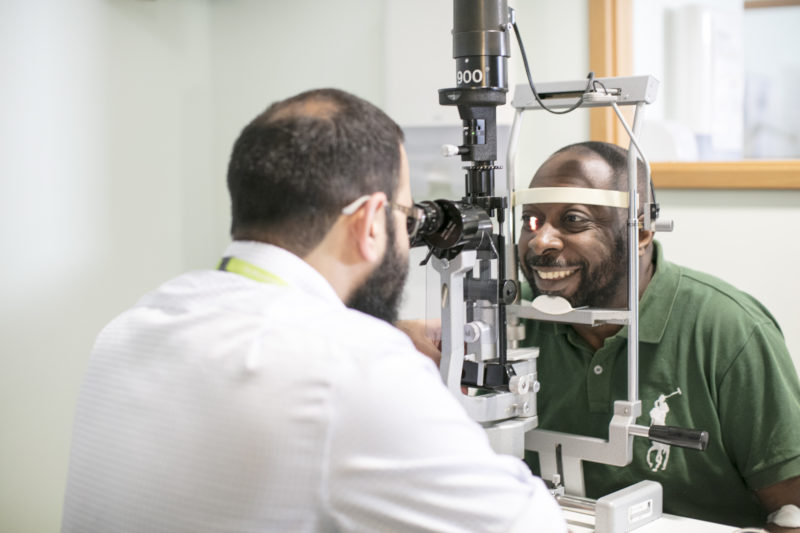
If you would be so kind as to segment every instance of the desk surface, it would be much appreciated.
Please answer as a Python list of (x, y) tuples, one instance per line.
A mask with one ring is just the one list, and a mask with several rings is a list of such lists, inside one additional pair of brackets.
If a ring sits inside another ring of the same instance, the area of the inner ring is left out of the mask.
[[(635, 529), (634, 533), (731, 533), (737, 529), (735, 527), (702, 521), (688, 518), (664, 514), (661, 518)], [(570, 533), (594, 533), (594, 516), (579, 513), (565, 509), (564, 514), (567, 520)]]

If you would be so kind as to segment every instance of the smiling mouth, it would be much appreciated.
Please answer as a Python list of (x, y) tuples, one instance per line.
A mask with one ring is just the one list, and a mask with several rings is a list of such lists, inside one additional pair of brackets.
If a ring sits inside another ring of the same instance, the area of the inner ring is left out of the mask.
[(564, 279), (574, 274), (579, 269), (575, 268), (574, 269), (564, 270), (554, 270), (546, 271), (538, 269), (533, 269), (539, 277), (544, 280), (559, 280)]

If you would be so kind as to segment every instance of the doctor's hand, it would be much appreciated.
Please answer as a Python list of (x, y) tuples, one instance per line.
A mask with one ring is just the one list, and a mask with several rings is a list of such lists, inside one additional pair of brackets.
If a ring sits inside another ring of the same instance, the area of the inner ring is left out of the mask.
[(429, 357), (439, 366), (441, 355), (441, 321), (437, 319), (426, 320), (418, 319), (416, 320), (401, 320), (394, 324), (399, 329), (408, 335), (414, 344), (418, 351)]

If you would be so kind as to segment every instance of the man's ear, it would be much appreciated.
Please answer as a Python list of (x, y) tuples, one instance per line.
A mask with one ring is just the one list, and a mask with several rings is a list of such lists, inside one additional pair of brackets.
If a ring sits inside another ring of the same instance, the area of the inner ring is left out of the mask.
[(362, 207), (355, 215), (351, 227), (352, 235), (356, 242), (358, 251), (362, 258), (371, 263), (378, 263), (382, 257), (386, 246), (386, 230), (385, 225), (387, 221), (384, 213), (386, 204), (388, 200), (384, 192), (377, 192), (372, 194)]
[[(639, 232), (639, 242), (638, 253), (640, 257), (644, 255), (646, 248), (652, 243), (654, 236), (655, 231), (640, 229)], [(644, 219), (643, 215), (640, 215), (638, 220), (640, 227), (642, 226)]]

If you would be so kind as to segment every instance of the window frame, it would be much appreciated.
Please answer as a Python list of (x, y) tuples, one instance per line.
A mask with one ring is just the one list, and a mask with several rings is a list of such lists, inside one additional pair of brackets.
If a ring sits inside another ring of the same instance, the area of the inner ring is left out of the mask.
[[(652, 176), (655, 186), (664, 189), (793, 189), (800, 190), (800, 159), (779, 160), (704, 161), (696, 162), (651, 162)], [(589, 51), (590, 67), (598, 77), (632, 75), (633, 28), (632, 23), (633, 0), (587, 0), (589, 11)], [(590, 139), (611, 142), (625, 147), (629, 144), (626, 134), (611, 109), (592, 109), (590, 113)]]

